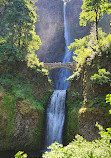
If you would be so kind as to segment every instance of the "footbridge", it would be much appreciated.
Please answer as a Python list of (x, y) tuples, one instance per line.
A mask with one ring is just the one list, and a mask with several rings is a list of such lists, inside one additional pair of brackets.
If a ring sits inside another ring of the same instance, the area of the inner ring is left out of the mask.
[(54, 62), (56, 63), (43, 63), (43, 67), (46, 69), (50, 70), (60, 68), (68, 69), (73, 71), (76, 67), (76, 62), (71, 62), (65, 63), (57, 62), (59, 63)]

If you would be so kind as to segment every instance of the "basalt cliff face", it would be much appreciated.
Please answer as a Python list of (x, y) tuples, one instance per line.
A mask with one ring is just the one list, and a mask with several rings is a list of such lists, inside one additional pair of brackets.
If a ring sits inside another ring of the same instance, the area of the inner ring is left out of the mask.
[(90, 66), (85, 63), (80, 72), (79, 77), (76, 77), (71, 81), (70, 86), (67, 92), (66, 106), (67, 108), (66, 116), (66, 120), (64, 134), (64, 143), (66, 144), (73, 140), (76, 134), (79, 134), (89, 141), (99, 138), (98, 129), (95, 125), (96, 123), (97, 122), (105, 128), (111, 127), (111, 117), (109, 113), (110, 105), (105, 103), (105, 99), (107, 94), (111, 93), (111, 82), (102, 84), (94, 84), (91, 80), (91, 76), (95, 75), (93, 74), (98, 74), (98, 65), (110, 72), (111, 72), (111, 46), (108, 51), (104, 52), (99, 56), (96, 56), (92, 61)]
[[(38, 6), (37, 12), (38, 16), (38, 20), (36, 24), (36, 31), (39, 36), (40, 36), (42, 43), (37, 53), (39, 58), (40, 58), (40, 61), (49, 62), (56, 62), (61, 61), (65, 50), (64, 30), (63, 8), (63, 1), (61, 0), (44, 0), (40, 1), (40, 0), (36, 2), (37, 8)], [(71, 0), (67, 5), (66, 11), (70, 33), (69, 34), (70, 38), (70, 42), (73, 42), (74, 40), (74, 39), (83, 37), (85, 35), (89, 32), (89, 27), (85, 27), (85, 28), (79, 26), (79, 15), (81, 11), (82, 0)]]
[[(37, 10), (38, 19), (36, 25), (36, 31), (39, 36), (40, 36), (42, 43), (39, 50), (37, 52), (38, 56), (40, 59), (40, 61), (47, 62), (57, 62), (62, 60), (64, 54), (65, 48), (64, 29), (63, 9), (63, 1), (61, 0), (39, 0), (35, 3), (38, 9)], [(67, 3), (67, 6), (66, 11), (68, 22), (68, 24), (70, 32), (69, 34), (70, 38), (70, 42), (73, 42), (75, 38), (76, 39), (81, 38), (86, 35), (89, 34), (90, 30), (90, 26), (85, 27), (81, 27), (79, 24), (79, 16), (81, 12), (82, 0), (72, 0)], [(110, 29), (110, 24), (109, 26), (110, 20), (110, 16), (105, 16), (104, 14), (105, 17), (100, 24), (105, 32), (109, 33)]]
[[(37, 12), (38, 16), (38, 20), (36, 24), (36, 29), (37, 33), (40, 37), (42, 42), (42, 45), (37, 53), (38, 53), (38, 57), (40, 58), (40, 61), (49, 62), (55, 61), (57, 60), (60, 61), (62, 57), (62, 53), (64, 52), (64, 34), (63, 9), (63, 2), (60, 0), (54, 1), (56, 0), (44, 0), (36, 2), (37, 8), (38, 6)], [(55, 59), (56, 57), (56, 60)]]
[[(63, 57), (65, 53), (65, 47), (64, 30), (64, 26), (63, 7), (63, 1), (61, 0), (44, 0), (40, 1), (40, 0), (35, 3), (38, 9), (37, 10), (38, 20), (36, 24), (35, 25), (37, 34), (40, 36), (42, 43), (39, 50), (37, 52), (40, 61), (47, 62), (57, 62), (62, 61)], [(80, 38), (88, 34), (89, 32), (89, 26), (87, 27), (80, 27), (79, 22), (79, 15), (81, 11), (82, 0), (73, 0), (68, 3), (67, 4), (66, 12), (66, 16), (68, 24), (69, 35), (70, 43), (74, 41), (74, 39)], [(54, 70), (50, 71), (50, 77), (55, 85), (56, 80), (57, 82), (59, 69)]]
[[(5, 83), (0, 85), (0, 151), (11, 150), (26, 150), (35, 150), (39, 149), (40, 150), (43, 146), (45, 123), (44, 124), (45, 118), (45, 106), (47, 106), (49, 99), (51, 95), (51, 91), (52, 87), (50, 82), (48, 81), (48, 77), (27, 67), (24, 63), (19, 63), (16, 69), (13, 69), (13, 73), (10, 75), (13, 75), (13, 81), (10, 80), (10, 81), (4, 77), (4, 81), (8, 82), (9, 81), (10, 89), (6, 87), (5, 88)], [(27, 95), (25, 94), (28, 93), (28, 96), (24, 98), (23, 95)], [(24, 86), (26, 87), (26, 91), (24, 93)], [(29, 98), (27, 97), (31, 97), (31, 101)], [(3, 71), (4, 72), (4, 76), (5, 74), (4, 69)], [(11, 86), (11, 83), (15, 83), (13, 84)], [(17, 80), (18, 76), (19, 80)], [(32, 94), (30, 93), (32, 90)], [(15, 82), (16, 79), (16, 83)]]

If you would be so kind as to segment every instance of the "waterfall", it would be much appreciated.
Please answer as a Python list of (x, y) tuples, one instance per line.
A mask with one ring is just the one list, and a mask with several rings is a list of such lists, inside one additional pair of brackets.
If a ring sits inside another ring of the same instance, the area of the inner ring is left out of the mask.
[[(67, 2), (66, 4), (65, 1), (63, 7), (64, 21), (64, 32), (65, 46), (66, 44), (65, 49), (65, 54), (62, 62), (65, 63), (69, 62), (70, 61), (72, 56), (70, 55), (72, 55), (70, 51), (68, 51), (67, 45), (68, 47), (70, 43), (69, 30), (70, 32), (68, 24), (68, 19), (66, 13)], [(70, 76), (70, 71), (67, 69), (61, 69), (59, 73), (59, 78), (56, 84), (56, 89), (65, 90), (68, 88), (68, 81), (65, 80)]]
[[(58, 80), (56, 84), (56, 89), (51, 97), (50, 102), (50, 103), (47, 108), (47, 120), (46, 137), (45, 143), (46, 147), (47, 147), (56, 141), (60, 143), (62, 143), (62, 134), (63, 128), (65, 117), (65, 106), (66, 90), (68, 87), (68, 81), (64, 81), (70, 76), (70, 70), (66, 69), (61, 69), (59, 72), (59, 76)], [(69, 62), (71, 58), (71, 52), (68, 51), (67, 47), (69, 44), (70, 43), (69, 38), (68, 20), (66, 14), (66, 9), (67, 3), (64, 3), (63, 7), (64, 21), (64, 32), (65, 44), (66, 44), (64, 57), (62, 62), (65, 63), (65, 62)]]
[(55, 90), (52, 96), (51, 97), (51, 101), (47, 109), (47, 141), (46, 139), (47, 143), (47, 146), (51, 145), (53, 142), (58, 141), (56, 142), (62, 143), (62, 131), (64, 123), (65, 115), (65, 104), (66, 90)]

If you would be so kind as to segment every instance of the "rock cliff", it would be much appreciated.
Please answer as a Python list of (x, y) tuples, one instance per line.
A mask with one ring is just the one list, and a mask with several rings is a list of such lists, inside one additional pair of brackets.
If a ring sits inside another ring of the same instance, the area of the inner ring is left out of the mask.
[[(55, 0), (44, 0), (40, 1), (40, 0), (36, 2), (37, 8), (38, 6), (37, 12), (38, 16), (38, 20), (36, 24), (36, 31), (38, 35), (40, 35), (41, 40), (42, 42), (42, 46), (40, 46), (40, 48), (37, 53), (39, 58), (40, 58), (40, 61), (49, 62), (56, 62), (61, 61), (62, 58), (64, 53), (65, 48), (64, 33), (64, 28), (63, 9), (63, 1), (59, 0), (53, 1)], [(88, 33), (88, 27), (84, 28), (79, 26), (79, 15), (81, 11), (82, 0), (71, 0), (67, 5), (66, 11), (70, 33), (70, 42), (73, 42), (74, 39), (83, 37), (85, 35)]]
[(42, 42), (42, 45), (37, 53), (41, 61), (48, 62), (56, 61), (60, 61), (64, 52), (64, 36), (63, 11), (63, 2), (60, 0), (43, 0), (41, 1), (37, 1), (36, 4), (38, 8), (37, 11), (38, 16), (38, 20), (36, 24), (36, 29), (37, 33), (40, 37)]
[(105, 128), (111, 127), (111, 117), (109, 114), (110, 105), (109, 105), (105, 103), (105, 99), (107, 94), (111, 93), (111, 86), (110, 82), (98, 85), (100, 84), (93, 84), (91, 81), (90, 77), (94, 75), (94, 74), (98, 72), (98, 65), (110, 72), (111, 72), (111, 61), (110, 63), (111, 57), (111, 49), (109, 49), (108, 52), (103, 52), (101, 56), (98, 56), (93, 60), (91, 65), (84, 64), (79, 77), (75, 78), (71, 81), (70, 86), (67, 92), (67, 98), (66, 103), (67, 107), (66, 120), (64, 134), (64, 140), (65, 144), (66, 144), (73, 140), (75, 135), (78, 134), (82, 135), (83, 137), (89, 141), (91, 141), (98, 138), (99, 137), (98, 130), (95, 126), (96, 122), (97, 122)]
[[(38, 56), (40, 59), (40, 61), (47, 62), (57, 62), (62, 60), (64, 53), (65, 47), (64, 32), (64, 28), (63, 9), (63, 1), (61, 0), (39, 0), (36, 2), (37, 10), (38, 20), (36, 24), (36, 31), (39, 36), (40, 34), (40, 36), (42, 43), (39, 50), (37, 52)], [(76, 39), (81, 38), (86, 35), (89, 34), (90, 30), (90, 26), (85, 27), (81, 27), (79, 24), (79, 16), (81, 11), (82, 1), (83, 0), (72, 0), (67, 3), (66, 13), (67, 15), (69, 28), (70, 32), (69, 37), (70, 35), (70, 42), (73, 42), (75, 38)], [(105, 16), (100, 25), (101, 27), (102, 25), (103, 30), (109, 33), (110, 29), (109, 22), (110, 16)]]
[[(21, 63), (17, 65), (18, 69), (13, 69), (13, 71), (16, 71), (9, 75), (13, 76), (12, 81), (8, 76), (2, 80), (1, 79), (0, 92), (0, 144), (0, 151), (11, 150), (15, 150), (15, 149), (19, 150), (23, 150), (27, 149), (30, 150), (34, 150), (41, 149), (43, 146), (43, 142), (45, 125), (44, 120), (45, 122), (45, 106), (47, 106), (49, 98), (50, 98), (51, 92), (52, 87), (50, 81), (49, 83), (48, 78), (47, 76), (35, 71), (28, 68), (22, 63)], [(9, 83), (10, 89), (6, 84)]]

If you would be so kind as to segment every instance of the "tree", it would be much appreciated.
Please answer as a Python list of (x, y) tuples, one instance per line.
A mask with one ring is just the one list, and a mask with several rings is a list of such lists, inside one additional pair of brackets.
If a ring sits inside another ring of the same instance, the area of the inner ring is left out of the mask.
[(111, 2), (110, 4), (109, 0), (83, 0), (82, 11), (80, 15), (80, 25), (82, 26), (86, 26), (87, 22), (95, 22), (96, 30), (96, 38), (98, 41), (99, 36), (98, 38), (98, 27), (99, 23), (103, 17), (103, 14), (106, 13), (108, 14), (111, 13)]
[(6, 0), (0, 0), (0, 7), (4, 6), (4, 5), (6, 2)]
[[(2, 19), (1, 26), (1, 35), (4, 40), (5, 41), (0, 44), (1, 53), (0, 57), (0, 61), (7, 62), (7, 60), (12, 62), (21, 61), (31, 60), (30, 64), (31, 62), (32, 64), (32, 60), (35, 60), (39, 63), (39, 61), (35, 52), (35, 50), (38, 50), (41, 43), (39, 36), (36, 35), (34, 25), (36, 21), (36, 13), (33, 6), (34, 6), (34, 1), (32, 0), (10, 0), (5, 4), (6, 3), (1, 3), (4, 4), (3, 10), (4, 8)], [(15, 50), (17, 51), (13, 51), (13, 49)], [(4, 2), (6, 1), (1, 0)]]

